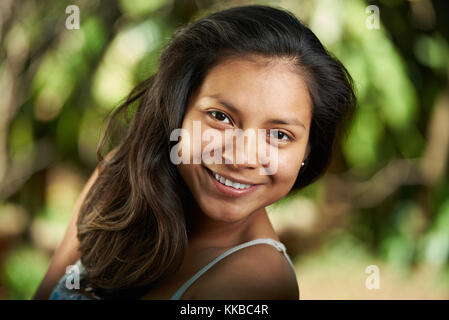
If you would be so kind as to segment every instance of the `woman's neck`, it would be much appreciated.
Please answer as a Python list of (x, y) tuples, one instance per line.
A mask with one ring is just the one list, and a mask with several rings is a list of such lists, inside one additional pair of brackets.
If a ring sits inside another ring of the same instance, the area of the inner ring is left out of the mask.
[(186, 209), (186, 217), (188, 221), (187, 225), (188, 229), (189, 246), (199, 248), (225, 248), (234, 246), (245, 241), (251, 240), (253, 236), (262, 226), (267, 224), (271, 225), (268, 219), (265, 208), (262, 208), (254, 212), (244, 219), (234, 222), (227, 222), (214, 220), (208, 217), (199, 207), (195, 201), (192, 201)]

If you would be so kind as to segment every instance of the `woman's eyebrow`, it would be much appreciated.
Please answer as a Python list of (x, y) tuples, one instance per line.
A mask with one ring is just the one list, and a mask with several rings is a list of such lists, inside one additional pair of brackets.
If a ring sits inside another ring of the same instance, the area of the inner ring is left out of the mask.
[(266, 121), (267, 124), (282, 124), (287, 125), (302, 126), (305, 130), (305, 127), (303, 123), (296, 119), (291, 119), (287, 120), (281, 119), (271, 119)]
[(241, 113), (239, 109), (229, 102), (221, 98), (218, 94), (213, 94), (215, 95), (211, 95), (207, 97), (212, 98), (216, 100), (221, 104), (225, 106), (225, 107), (229, 109), (233, 112), (239, 115), (241, 115)]
[[(290, 119), (270, 119), (265, 122), (267, 124), (280, 124), (289, 125), (300, 126), (304, 128), (305, 130), (305, 125), (300, 121), (294, 118)], [(216, 100), (221, 104), (224, 105), (224, 106), (240, 116), (241, 114), (240, 110), (232, 104), (230, 102), (226, 101), (219, 96), (218, 94), (207, 96)]]

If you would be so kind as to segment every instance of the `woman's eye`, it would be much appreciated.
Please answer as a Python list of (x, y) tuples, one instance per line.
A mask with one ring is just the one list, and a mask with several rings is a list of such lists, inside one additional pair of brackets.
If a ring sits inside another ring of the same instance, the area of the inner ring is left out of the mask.
[(290, 141), (291, 139), (291, 137), (285, 133), (281, 131), (277, 130), (270, 130), (270, 135), (276, 139), (282, 141)]
[(223, 113), (218, 111), (211, 111), (210, 114), (217, 120), (224, 123), (231, 123), (229, 118)]

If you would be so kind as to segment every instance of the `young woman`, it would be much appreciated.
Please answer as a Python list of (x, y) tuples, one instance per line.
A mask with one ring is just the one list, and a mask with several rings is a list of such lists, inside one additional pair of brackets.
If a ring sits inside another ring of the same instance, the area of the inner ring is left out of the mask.
[[(140, 101), (124, 140), (101, 162), (83, 191), (65, 238), (57, 252), (35, 298), (46, 298), (53, 289), (50, 299), (96, 299), (119, 298), (146, 299), (299, 299), (299, 290), (293, 264), (269, 221), (265, 208), (293, 191), (307, 186), (323, 174), (329, 163), (333, 147), (351, 118), (356, 105), (351, 77), (341, 63), (330, 55), (311, 31), (289, 12), (271, 7), (255, 5), (232, 8), (214, 13), (177, 31), (163, 52), (157, 72), (134, 89), (127, 100), (113, 115), (112, 119), (135, 101)], [(264, 147), (271, 154), (267, 162), (258, 156), (255, 162), (239, 155), (252, 146), (246, 141), (243, 148), (234, 147), (225, 137), (226, 132), (264, 129), (267, 134), (254, 145), (258, 150)], [(65, 266), (75, 263), (81, 272), (81, 289), (66, 288)], [(216, 139), (204, 139), (205, 132), (213, 132)], [(173, 139), (173, 133), (182, 128), (181, 138)], [(215, 161), (205, 161), (205, 152), (214, 157)], [(98, 149), (102, 148), (109, 125)], [(173, 161), (178, 155), (183, 157), (181, 162)]]

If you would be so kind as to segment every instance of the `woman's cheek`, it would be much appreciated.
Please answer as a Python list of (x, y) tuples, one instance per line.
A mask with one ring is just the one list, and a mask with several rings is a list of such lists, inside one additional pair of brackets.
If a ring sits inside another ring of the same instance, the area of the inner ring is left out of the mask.
[(267, 206), (278, 201), (287, 195), (290, 191), (294, 184), (298, 172), (295, 170), (296, 166), (288, 161), (289, 157), (282, 156), (280, 155), (278, 159), (278, 167), (276, 173), (270, 177), (271, 183), (267, 185), (269, 188), (265, 194), (269, 196), (265, 200), (264, 206)]
[[(189, 164), (193, 162), (193, 151), (192, 142), (189, 136), (184, 134), (180, 136), (180, 140), (177, 145), (177, 151), (175, 148), (175, 155), (170, 155), (177, 158), (176, 159), (176, 163), (177, 162), (181, 161), (182, 164)], [(178, 156), (177, 157), (176, 156), (176, 151)]]
[(186, 164), (201, 164), (201, 149), (202, 151), (201, 143), (201, 131), (197, 129), (200, 128), (197, 120), (196, 123), (192, 120), (186, 118), (183, 124), (182, 128), (181, 137), (181, 141), (179, 145), (179, 154), (182, 158), (182, 162)]
[(222, 156), (224, 147), (223, 144), (224, 138), (220, 131), (205, 127), (201, 134), (202, 138), (201, 145), (201, 152), (202, 162), (206, 164), (222, 164), (223, 162)]
[(301, 165), (300, 160), (295, 153), (291, 152), (288, 153), (280, 151), (278, 154), (278, 168), (276, 174), (273, 176), (274, 180), (274, 184), (278, 187), (283, 189), (290, 190), (294, 183), (298, 174)]

